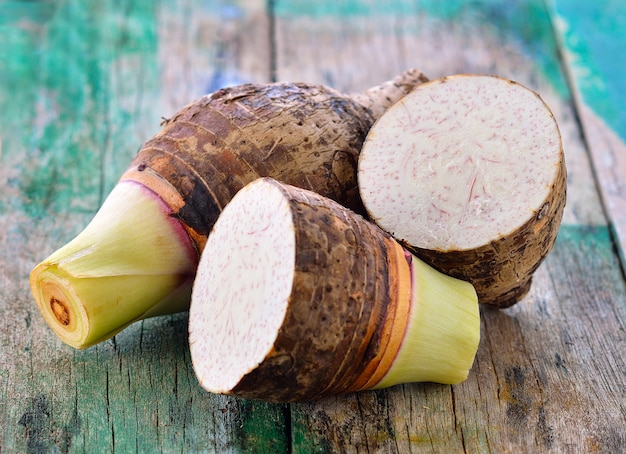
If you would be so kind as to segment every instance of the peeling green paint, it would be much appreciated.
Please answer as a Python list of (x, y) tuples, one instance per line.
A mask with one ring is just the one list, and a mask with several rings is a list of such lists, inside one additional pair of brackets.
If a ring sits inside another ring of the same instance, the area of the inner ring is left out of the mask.
[[(150, 2), (138, 2), (123, 6), (111, 1), (83, 3), (77, 0), (50, 2), (9, 2), (2, 5), (0, 31), (7, 44), (0, 55), (0, 103), (4, 108), (0, 136), (7, 156), (20, 157), (18, 165), (28, 167), (10, 172), (9, 182), (21, 196), (20, 200), (0, 199), (0, 209), (21, 209), (37, 217), (47, 212), (90, 211), (96, 209), (120, 169), (119, 165), (109, 166), (108, 160), (112, 154), (125, 154), (127, 162), (139, 145), (132, 129), (139, 116), (133, 103), (124, 106), (124, 95), (135, 96), (126, 88), (141, 85), (144, 93), (157, 88), (158, 71), (145, 71), (143, 67), (156, 68), (157, 41), (155, 12)], [(1, 163), (8, 168), (17, 164), (3, 157)], [(122, 73), (124, 67), (130, 65), (133, 69)], [(116, 76), (131, 76), (125, 80), (118, 80)]]
[(361, 17), (374, 17), (381, 15), (427, 14), (438, 18), (451, 19), (458, 16), (462, 10), (468, 6), (467, 2), (430, 0), (424, 0), (417, 2), (413, 0), (399, 0), (392, 2), (377, 2), (357, 0), (321, 1), (315, 2), (304, 0), (275, 0), (275, 12), (277, 16), (288, 17), (297, 17), (305, 16), (317, 18), (330, 17), (338, 18)]
[(524, 2), (503, 2), (490, 0), (484, 3), (488, 5), (489, 15), (492, 24), (497, 24), (500, 31), (507, 39), (512, 41), (519, 49), (533, 61), (541, 75), (548, 81), (559, 96), (565, 100), (570, 99), (570, 94), (560, 61), (560, 56), (551, 18), (543, 0), (536, 0)]
[(289, 434), (286, 433), (285, 429), (286, 421), (289, 417), (288, 404), (279, 404), (235, 398), (238, 410), (241, 420), (240, 426), (241, 432), (237, 437), (241, 445), (242, 452), (265, 452), (270, 453), (289, 452), (290, 444)]
[(626, 142), (626, 111), (623, 107), (626, 102), (626, 80), (624, 68), (624, 58), (626, 54), (626, 13), (623, 0), (607, 0), (600, 2), (592, 2), (576, 0), (554, 0), (554, 9), (563, 38), (565, 48), (572, 60), (573, 71), (572, 76), (581, 93), (582, 100)]
[(555, 247), (565, 250), (580, 250), (581, 244), (585, 244), (587, 248), (592, 249), (600, 253), (604, 254), (606, 260), (614, 259), (612, 243), (612, 235), (609, 227), (604, 225), (598, 225), (588, 226), (582, 225), (562, 224), (559, 230)]

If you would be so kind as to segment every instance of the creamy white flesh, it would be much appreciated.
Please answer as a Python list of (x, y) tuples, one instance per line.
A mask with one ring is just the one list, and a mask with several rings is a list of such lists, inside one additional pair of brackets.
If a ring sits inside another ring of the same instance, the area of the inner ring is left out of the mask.
[(277, 187), (262, 180), (257, 180), (239, 191), (223, 211), (210, 234), (199, 264), (193, 289), (189, 317), (189, 331), (190, 353), (195, 373), (201, 385), (210, 392), (221, 393), (230, 391), (244, 375), (257, 367), (271, 350), (285, 315), (294, 277), (295, 257), (295, 240), (293, 223), (287, 199)]
[(534, 92), (516, 83), (496, 77), (473, 75), (459, 75), (433, 81), (419, 86), (395, 104), (382, 116), (369, 133), (359, 158), (359, 189), (365, 206), (372, 217), (381, 227), (412, 246), (428, 249), (451, 250), (465, 250), (479, 247), (512, 231), (536, 215), (550, 192), (559, 165), (561, 142), (557, 125), (548, 107)]

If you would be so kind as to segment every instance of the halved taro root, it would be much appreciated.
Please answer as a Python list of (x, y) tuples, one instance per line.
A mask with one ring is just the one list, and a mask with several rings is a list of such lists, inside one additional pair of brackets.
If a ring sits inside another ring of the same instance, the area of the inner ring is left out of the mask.
[(277, 402), (309, 400), (331, 395), (415, 381), (458, 383), (466, 378), (473, 362), (479, 342), (480, 324), (476, 293), (471, 285), (438, 272), (407, 252), (392, 238), (372, 223), (328, 198), (263, 177), (245, 186), (225, 208), (214, 226), (201, 257), (193, 290), (189, 318), (189, 338), (192, 363), (199, 382), (207, 391)]
[(434, 80), (417, 87), (386, 111), (369, 132), (360, 155), (358, 175), (360, 194), (370, 218), (419, 257), (442, 272), (470, 282), (475, 286), (481, 304), (507, 308), (519, 301), (530, 288), (532, 275), (554, 245), (566, 201), (566, 170), (560, 133), (553, 114), (537, 93), (515, 82), (494, 76), (458, 75)]

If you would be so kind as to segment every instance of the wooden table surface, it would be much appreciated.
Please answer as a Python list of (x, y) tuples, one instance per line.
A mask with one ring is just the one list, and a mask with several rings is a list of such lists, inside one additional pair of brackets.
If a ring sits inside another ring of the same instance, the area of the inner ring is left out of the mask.
[[(0, 2), (0, 310), (0, 452), (398, 452), (471, 453), (494, 452), (617, 453), (626, 451), (626, 298), (625, 293), (626, 209), (626, 80), (626, 7), (623, 1), (541, 0), (422, 1), (325, 0), (155, 1), (7, 0)], [(431, 78), (458, 73), (488, 73), (510, 78), (537, 90), (553, 110), (562, 131), (568, 171), (568, 202), (555, 248), (536, 273), (530, 293), (521, 303), (507, 310), (483, 310), (479, 351), (468, 379), (459, 385), (410, 384), (305, 403), (279, 405), (208, 394), (199, 387), (191, 366), (186, 337), (187, 313), (138, 322), (111, 340), (80, 352), (60, 342), (45, 324), (29, 291), (28, 276), (33, 266), (80, 231), (91, 218), (141, 144), (159, 130), (159, 122), (195, 98), (229, 84), (278, 80), (320, 82), (345, 91), (360, 91), (411, 67), (420, 68)]]

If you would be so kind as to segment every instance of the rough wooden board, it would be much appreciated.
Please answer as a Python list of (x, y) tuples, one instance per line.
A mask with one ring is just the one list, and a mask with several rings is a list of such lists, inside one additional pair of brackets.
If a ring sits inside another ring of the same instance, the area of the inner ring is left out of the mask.
[[(0, 388), (0, 446), (7, 452), (118, 450), (166, 451), (352, 452), (365, 451), (400, 452), (504, 452), (508, 451), (615, 452), (624, 444), (624, 341), (625, 309), (624, 284), (594, 184), (594, 177), (562, 74), (552, 58), (557, 55), (541, 2), (472, 2), (363, 2), (273, 2), (276, 13), (276, 69), (263, 45), (271, 27), (256, 2), (237, 2), (241, 16), (218, 9), (203, 9), (198, 2), (180, 1), (173, 6), (139, 2), (98, 2), (98, 14), (88, 15), (84, 1), (4, 2), (0, 8), (0, 39), (9, 40), (10, 46), (0, 46), (0, 237), (0, 312), (5, 326), (0, 332)], [(280, 406), (209, 395), (196, 386), (187, 352), (185, 314), (146, 321), (128, 329), (111, 341), (80, 353), (60, 344), (43, 323), (31, 299), (27, 279), (31, 267), (54, 248), (72, 237), (88, 220), (138, 145), (158, 129), (158, 120), (220, 80), (269, 80), (275, 68), (277, 77), (326, 82), (343, 89), (360, 90), (415, 64), (433, 76), (465, 71), (501, 73), (538, 89), (555, 111), (563, 132), (569, 172), (570, 199), (557, 247), (537, 273), (531, 295), (520, 305), (505, 312), (483, 312), (483, 338), (470, 380), (456, 387), (416, 383), (383, 391), (354, 394), (314, 403)], [(300, 5), (317, 10), (314, 18), (303, 14)], [(218, 48), (226, 49), (217, 62)]]
[(167, 117), (175, 113), (188, 103), (200, 97), (225, 86), (251, 82), (271, 82), (272, 72), (271, 40), (269, 15), (265, 3), (252, 0), (241, 0), (225, 2), (202, 2), (194, 0), (178, 0), (161, 4), (158, 25), (158, 58), (160, 66), (161, 97), (164, 110), (162, 116)]

